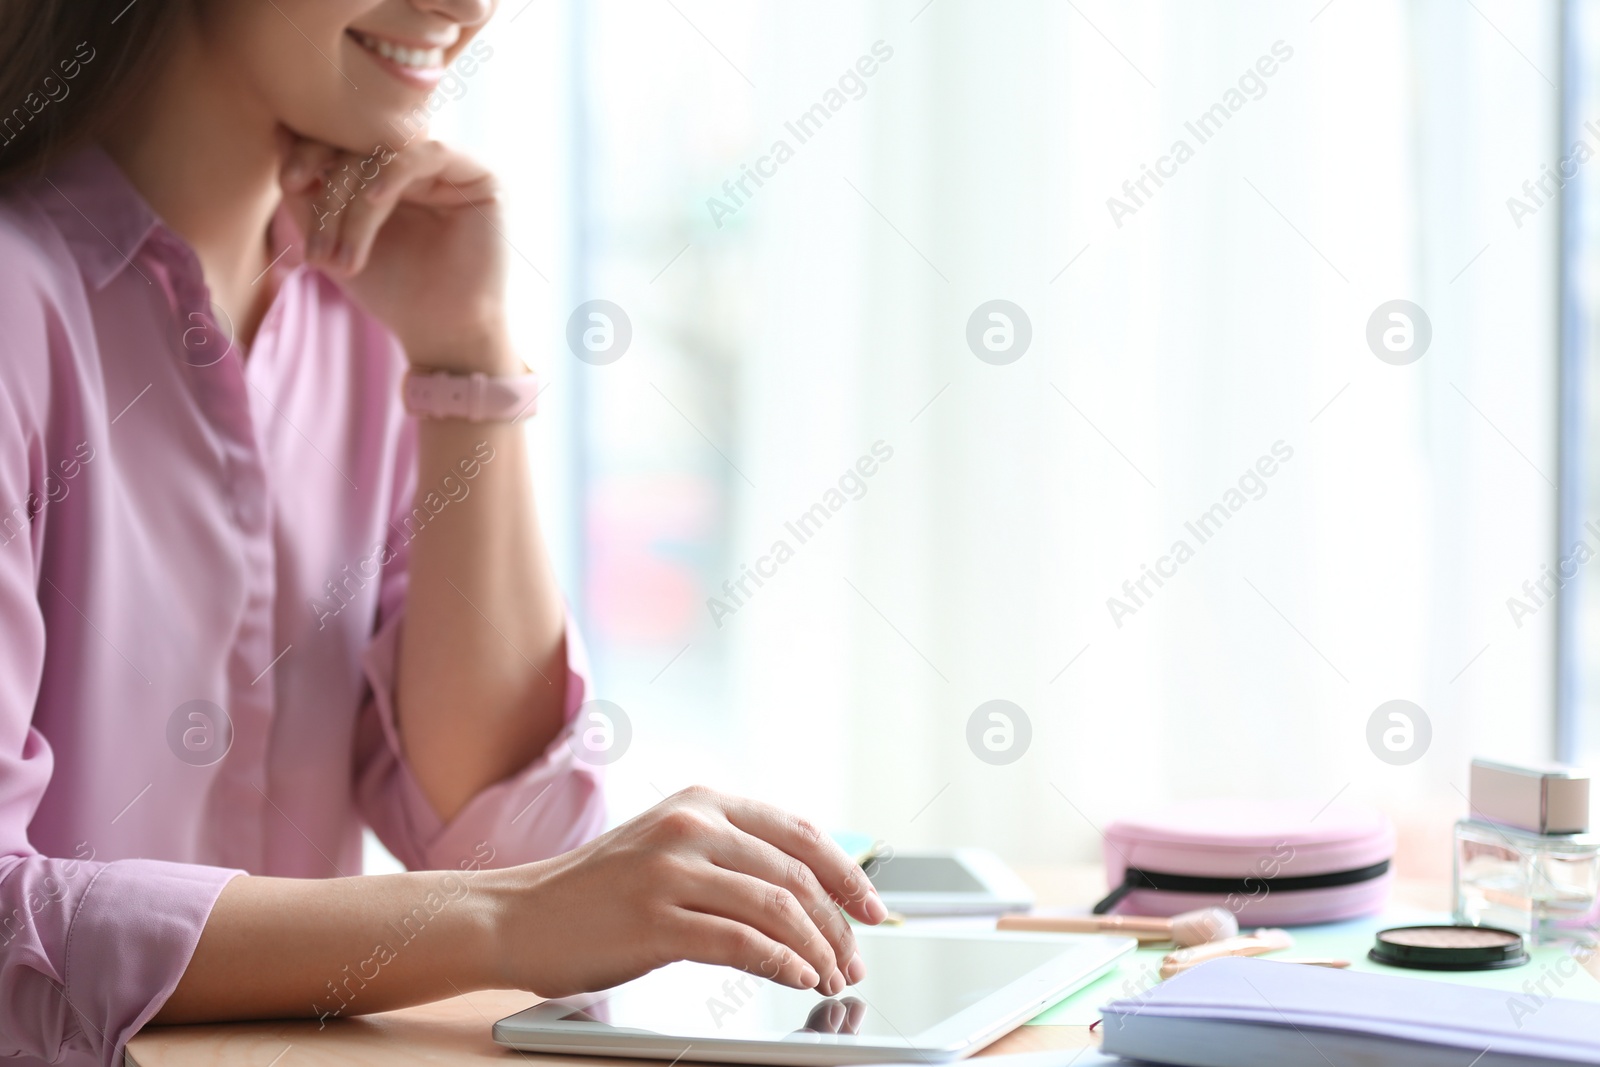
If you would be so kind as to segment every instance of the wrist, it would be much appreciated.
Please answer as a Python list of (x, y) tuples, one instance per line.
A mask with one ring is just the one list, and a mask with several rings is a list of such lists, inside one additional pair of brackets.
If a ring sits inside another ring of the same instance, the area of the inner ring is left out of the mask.
[(474, 893), (479, 896), (479, 934), (485, 946), (480, 957), (486, 988), (528, 990), (526, 971), (528, 938), (515, 927), (533, 911), (529, 898), (543, 863), (531, 863), (510, 868), (481, 870), (475, 877)]
[(501, 872), (485, 870), (447, 870), (415, 872), (426, 888), (420, 907), (424, 912), (440, 909), (450, 920), (440, 924), (439, 934), (447, 934), (433, 941), (439, 954), (433, 958), (439, 974), (450, 976), (452, 983), (461, 993), (484, 989), (504, 988), (499, 957), (505, 950), (500, 943), (501, 921), (491, 876)]
[(407, 345), (407, 358), (413, 370), (422, 374), (443, 372), (460, 375), (481, 373), (494, 377), (512, 376), (527, 373), (527, 367), (516, 353), (507, 329), (499, 327), (451, 339), (448, 343), (416, 348)]

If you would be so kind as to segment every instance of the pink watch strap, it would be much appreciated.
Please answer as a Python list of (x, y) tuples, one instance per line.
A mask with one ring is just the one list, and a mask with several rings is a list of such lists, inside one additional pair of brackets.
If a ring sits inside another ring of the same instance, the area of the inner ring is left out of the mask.
[(514, 421), (531, 417), (536, 413), (541, 380), (534, 373), (505, 377), (491, 377), (480, 372), (464, 375), (447, 373), (419, 374), (408, 370), (402, 389), (406, 411), (417, 417), (440, 419), (462, 419), (475, 422)]

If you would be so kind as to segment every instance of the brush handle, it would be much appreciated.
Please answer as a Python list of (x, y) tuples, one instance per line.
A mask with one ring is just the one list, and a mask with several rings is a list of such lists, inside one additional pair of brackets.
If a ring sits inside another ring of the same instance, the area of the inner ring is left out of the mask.
[(997, 919), (996, 929), (1031, 932), (1086, 933), (1125, 933), (1136, 937), (1140, 943), (1156, 943), (1171, 940), (1171, 921), (1166, 919), (1122, 916), (1067, 916), (1057, 917), (1013, 915)]
[(1256, 956), (1292, 948), (1294, 943), (1292, 936), (1282, 929), (1262, 929), (1249, 934), (1188, 948), (1179, 949), (1165, 956), (1159, 973), (1163, 979), (1169, 978), (1203, 962), (1230, 956)]

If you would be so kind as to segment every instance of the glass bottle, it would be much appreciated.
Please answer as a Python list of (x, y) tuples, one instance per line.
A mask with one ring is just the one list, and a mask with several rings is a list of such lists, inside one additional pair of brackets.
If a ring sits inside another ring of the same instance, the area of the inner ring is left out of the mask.
[(1456, 823), (1454, 838), (1454, 920), (1458, 923), (1499, 927), (1523, 934), (1531, 945), (1594, 943), (1600, 939), (1600, 833), (1548, 834), (1470, 817)]

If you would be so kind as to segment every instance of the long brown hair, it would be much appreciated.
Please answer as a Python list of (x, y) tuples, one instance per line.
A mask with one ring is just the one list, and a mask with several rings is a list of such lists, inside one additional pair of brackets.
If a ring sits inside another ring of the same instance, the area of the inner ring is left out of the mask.
[(114, 122), (122, 106), (140, 91), (159, 66), (175, 30), (191, 8), (191, 0), (0, 0), (0, 182), (40, 171), (63, 154), (91, 139)]

